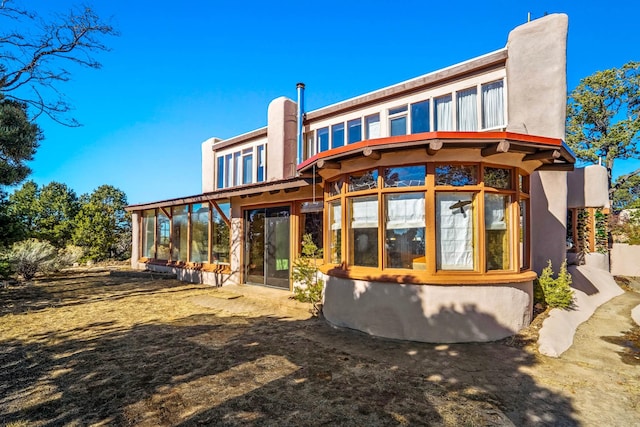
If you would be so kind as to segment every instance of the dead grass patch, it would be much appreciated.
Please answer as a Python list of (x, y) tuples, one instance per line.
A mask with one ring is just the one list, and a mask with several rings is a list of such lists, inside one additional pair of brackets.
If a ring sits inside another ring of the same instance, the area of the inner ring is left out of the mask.
[(148, 426), (211, 425), (335, 425), (358, 426), (415, 425), (525, 425), (544, 416), (571, 426), (571, 403), (562, 396), (542, 388), (520, 368), (535, 365), (535, 357), (520, 348), (503, 344), (435, 345), (376, 339), (356, 332), (332, 329), (323, 320), (295, 314), (306, 310), (282, 312), (280, 304), (262, 297), (238, 296), (223, 289), (168, 280), (157, 281), (95, 274), (74, 273), (36, 281), (29, 285), (0, 289), (0, 419), (8, 425), (131, 425)]

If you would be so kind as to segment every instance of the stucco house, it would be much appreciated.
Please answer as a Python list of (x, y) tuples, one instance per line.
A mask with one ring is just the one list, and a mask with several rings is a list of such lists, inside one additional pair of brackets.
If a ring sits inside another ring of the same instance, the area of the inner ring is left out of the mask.
[(202, 144), (202, 194), (130, 206), (133, 220), (133, 268), (175, 272), (183, 280), (220, 285), (229, 283), (261, 285), (291, 290), (291, 265), (300, 250), (301, 236), (309, 232), (325, 255), (320, 267), (325, 280), (324, 316), (330, 323), (385, 337), (432, 342), (489, 341), (512, 335), (531, 321), (533, 280), (550, 259), (556, 267), (567, 257), (568, 172), (574, 169), (575, 158), (564, 142), (566, 103), (566, 61), (567, 15), (553, 14), (513, 29), (504, 48), (388, 87), (312, 111), (304, 111), (304, 84), (298, 84), (297, 101), (281, 96), (268, 105), (266, 126), (225, 140), (211, 138)]

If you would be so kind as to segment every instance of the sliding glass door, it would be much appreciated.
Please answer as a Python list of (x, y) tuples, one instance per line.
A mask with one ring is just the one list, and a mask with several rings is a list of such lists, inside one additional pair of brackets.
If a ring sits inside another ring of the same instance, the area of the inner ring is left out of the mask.
[(253, 209), (245, 211), (245, 281), (249, 283), (289, 289), (290, 263), (290, 210), (288, 206), (278, 207)]

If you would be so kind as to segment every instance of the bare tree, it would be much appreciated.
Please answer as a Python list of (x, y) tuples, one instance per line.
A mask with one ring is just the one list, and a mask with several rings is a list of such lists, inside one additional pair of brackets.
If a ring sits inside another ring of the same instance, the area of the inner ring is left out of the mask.
[(13, 0), (0, 0), (0, 96), (27, 104), (34, 119), (44, 113), (56, 122), (69, 126), (79, 126), (79, 122), (66, 116), (71, 107), (58, 87), (60, 83), (69, 81), (71, 74), (66, 67), (72, 65), (98, 69), (102, 64), (94, 57), (97, 53), (110, 50), (101, 40), (106, 36), (117, 36), (117, 32), (111, 25), (105, 22), (88, 6), (73, 9), (64, 15), (58, 14), (48, 18), (43, 17), (32, 11), (15, 5)]

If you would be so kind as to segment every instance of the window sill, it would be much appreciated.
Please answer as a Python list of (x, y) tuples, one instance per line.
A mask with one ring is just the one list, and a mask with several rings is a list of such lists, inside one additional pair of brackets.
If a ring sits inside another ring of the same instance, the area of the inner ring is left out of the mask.
[(537, 278), (537, 273), (529, 270), (520, 272), (506, 271), (484, 273), (460, 271), (441, 271), (431, 274), (425, 271), (404, 269), (388, 269), (384, 270), (364, 268), (343, 269), (340, 265), (327, 264), (319, 267), (320, 271), (329, 276), (346, 279), (405, 284), (462, 285), (476, 285), (522, 283), (532, 281)]
[(154, 259), (142, 258), (138, 261), (147, 264), (193, 270), (198, 270), (208, 272), (213, 272), (227, 274), (231, 274), (231, 269), (229, 264), (219, 263), (189, 263), (174, 261), (170, 261)]

